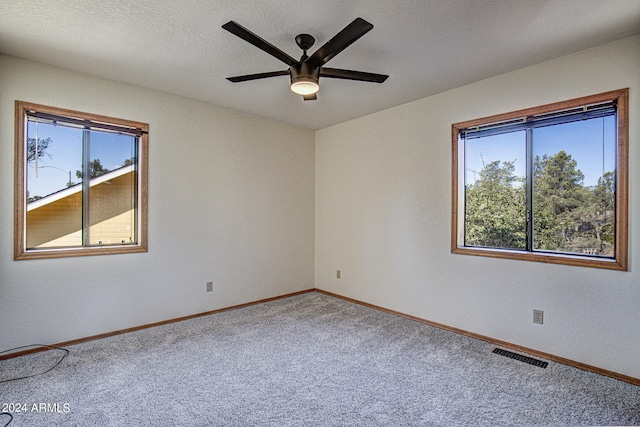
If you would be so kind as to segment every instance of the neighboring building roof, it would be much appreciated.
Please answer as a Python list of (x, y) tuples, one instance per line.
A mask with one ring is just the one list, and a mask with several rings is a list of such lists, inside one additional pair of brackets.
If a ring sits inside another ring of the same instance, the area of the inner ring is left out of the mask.
[[(27, 204), (27, 212), (70, 196), (81, 191), (83, 185), (79, 183), (72, 186), (53, 193)], [(106, 182), (134, 171), (135, 169), (133, 164), (113, 170), (90, 180), (90, 186), (92, 187)]]

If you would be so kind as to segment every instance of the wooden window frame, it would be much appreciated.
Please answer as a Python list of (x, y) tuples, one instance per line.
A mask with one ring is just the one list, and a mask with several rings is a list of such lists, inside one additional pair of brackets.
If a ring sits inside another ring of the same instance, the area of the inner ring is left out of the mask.
[[(14, 205), (14, 260), (23, 260), (55, 258), (133, 253), (148, 252), (148, 244), (148, 124), (140, 122), (122, 119), (31, 103), (16, 100), (15, 105), (15, 130)], [(139, 141), (137, 169), (138, 179), (138, 202), (137, 211), (138, 243), (129, 245), (99, 246), (100, 247), (88, 246), (70, 248), (26, 249), (25, 235), (26, 219), (26, 161), (25, 157), (27, 132), (26, 121), (26, 111), (32, 111), (96, 122), (106, 123), (138, 129), (142, 131)]]
[[(547, 263), (626, 271), (628, 271), (628, 212), (629, 140), (629, 89), (625, 88), (598, 94), (482, 118), (458, 123), (452, 124), (452, 202), (451, 225), (451, 253)], [(614, 259), (596, 258), (571, 254), (562, 254), (518, 251), (514, 250), (470, 247), (464, 246), (464, 182), (460, 177), (463, 158), (460, 152), (459, 134), (461, 130), (477, 126), (558, 111), (608, 101), (617, 101), (616, 196), (615, 216), (616, 220), (616, 243)]]

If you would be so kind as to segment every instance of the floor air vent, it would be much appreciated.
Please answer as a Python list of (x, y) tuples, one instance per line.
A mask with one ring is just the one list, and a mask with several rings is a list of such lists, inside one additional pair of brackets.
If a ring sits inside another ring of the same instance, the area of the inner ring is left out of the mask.
[(497, 348), (493, 349), (493, 353), (504, 356), (539, 367), (544, 368), (548, 367), (548, 362), (543, 361), (509, 351)]

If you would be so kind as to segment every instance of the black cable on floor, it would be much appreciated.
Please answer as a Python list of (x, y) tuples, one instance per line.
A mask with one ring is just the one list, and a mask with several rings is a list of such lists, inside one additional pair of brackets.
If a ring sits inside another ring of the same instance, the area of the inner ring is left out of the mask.
[(6, 412), (2, 412), (1, 414), (0, 412), (0, 416), (4, 415), (8, 415), (10, 417), (7, 423), (3, 426), (1, 427), (6, 427), (11, 423), (13, 419), (13, 415), (10, 413)]
[[(0, 355), (4, 353), (12, 352), (18, 350), (26, 348), (35, 347), (44, 347), (49, 349), (53, 349), (60, 350), (64, 351), (65, 353), (59, 361), (46, 371), (25, 376), (21, 377), (4, 380), (0, 381), (2, 383), (24, 379), (33, 377), (44, 374), (49, 372), (59, 365), (67, 356), (69, 354), (69, 350), (67, 349), (55, 346), (39, 344), (34, 344), (32, 345), (22, 346), (0, 352)], [(12, 418), (11, 414), (9, 414)]]

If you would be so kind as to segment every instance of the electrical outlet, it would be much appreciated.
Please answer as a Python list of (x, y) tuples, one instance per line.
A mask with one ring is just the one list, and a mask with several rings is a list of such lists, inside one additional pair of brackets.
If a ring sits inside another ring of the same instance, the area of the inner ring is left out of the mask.
[(208, 281), (207, 283), (206, 281), (206, 292), (212, 292), (213, 288), (213, 283), (212, 281)]
[(341, 279), (341, 270), (336, 270), (336, 277), (337, 279)]
[(543, 324), (543, 311), (541, 310), (534, 309), (533, 312), (533, 322), (539, 324)]

